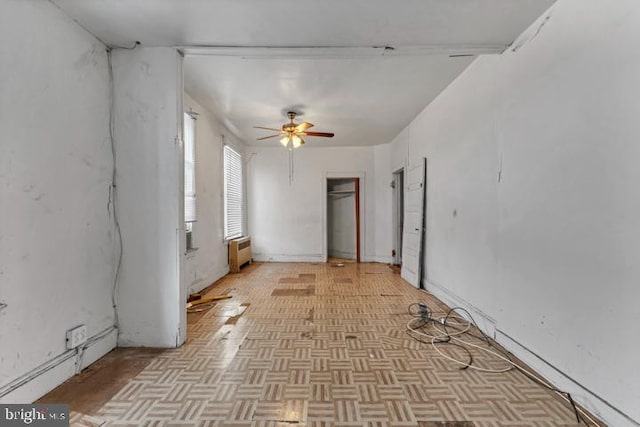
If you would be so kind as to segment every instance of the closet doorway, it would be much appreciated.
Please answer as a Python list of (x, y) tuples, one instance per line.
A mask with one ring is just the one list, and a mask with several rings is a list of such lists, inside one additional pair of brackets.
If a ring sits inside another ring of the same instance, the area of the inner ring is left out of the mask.
[(392, 185), (393, 203), (392, 217), (393, 227), (393, 240), (394, 246), (392, 250), (392, 264), (399, 267), (402, 267), (402, 253), (404, 225), (404, 168), (401, 168), (393, 173)]
[(327, 178), (327, 241), (328, 257), (338, 259), (360, 262), (360, 178)]

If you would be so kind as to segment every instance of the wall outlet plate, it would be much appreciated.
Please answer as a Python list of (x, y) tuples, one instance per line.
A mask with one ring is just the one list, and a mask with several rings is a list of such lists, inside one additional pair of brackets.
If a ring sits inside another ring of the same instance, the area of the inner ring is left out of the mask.
[(87, 341), (87, 330), (86, 325), (81, 325), (72, 329), (71, 329), (66, 332), (66, 343), (67, 349), (72, 349), (77, 347), (83, 344)]

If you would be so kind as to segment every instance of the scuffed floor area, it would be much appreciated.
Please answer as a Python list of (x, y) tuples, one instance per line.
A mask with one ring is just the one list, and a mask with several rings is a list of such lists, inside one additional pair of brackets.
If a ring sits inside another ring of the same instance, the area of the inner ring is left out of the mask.
[[(127, 369), (123, 378), (112, 373), (116, 385), (106, 385), (95, 379), (109, 377), (98, 373), (109, 368), (104, 362), (88, 369), (94, 379), (82, 375), (70, 380), (43, 398), (43, 402), (70, 403), (74, 425), (135, 426), (203, 426), (265, 427), (269, 426), (352, 427), (420, 426), (425, 427), (576, 426), (573, 411), (560, 397), (528, 379), (521, 372), (489, 373), (466, 370), (440, 356), (430, 345), (418, 342), (406, 334), (406, 325), (412, 318), (407, 311), (408, 304), (424, 300), (430, 308), (446, 311), (446, 307), (432, 296), (411, 287), (386, 265), (345, 263), (342, 268), (329, 264), (253, 264), (237, 274), (228, 275), (207, 291), (209, 295), (231, 294), (231, 298), (189, 315), (188, 341), (180, 348), (145, 354), (135, 368)], [(473, 354), (475, 365), (498, 368), (505, 363), (478, 351)], [(440, 349), (453, 357), (464, 360), (465, 352), (454, 346), (445, 346)]]

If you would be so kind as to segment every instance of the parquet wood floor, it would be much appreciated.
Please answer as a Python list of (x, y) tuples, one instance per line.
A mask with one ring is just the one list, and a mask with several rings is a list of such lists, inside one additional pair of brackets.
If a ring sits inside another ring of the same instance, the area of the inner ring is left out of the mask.
[[(233, 299), (221, 301), (208, 311), (197, 313), (197, 321), (189, 323), (188, 341), (180, 348), (160, 352), (134, 377), (87, 419), (83, 413), (74, 412), (72, 420), (75, 425), (94, 425), (100, 420), (106, 426), (255, 427), (307, 426), (312, 427), (445, 427), (544, 427), (577, 425), (572, 411), (559, 397), (514, 371), (499, 374), (465, 370), (443, 358), (428, 345), (420, 343), (408, 336), (404, 329), (410, 318), (406, 308), (411, 302), (424, 301), (431, 307), (447, 308), (432, 296), (412, 288), (386, 265), (345, 263), (344, 267), (334, 267), (329, 264), (255, 263), (239, 273), (227, 276), (209, 291), (209, 295), (230, 293)], [(486, 367), (505, 366), (487, 355), (474, 353), (474, 363)], [(453, 346), (443, 349), (450, 355), (464, 359), (465, 353)]]

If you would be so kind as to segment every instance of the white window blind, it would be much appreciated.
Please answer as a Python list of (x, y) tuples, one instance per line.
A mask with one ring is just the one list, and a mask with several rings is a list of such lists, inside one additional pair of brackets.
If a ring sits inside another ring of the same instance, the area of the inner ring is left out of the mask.
[(225, 239), (231, 239), (242, 235), (243, 211), (242, 164), (242, 158), (240, 154), (229, 146), (225, 144), (224, 149), (224, 189)]
[(195, 119), (190, 115), (185, 113), (184, 118), (184, 171), (185, 175), (184, 180), (184, 208), (185, 222), (196, 222), (196, 186), (195, 165), (196, 161), (195, 150)]

